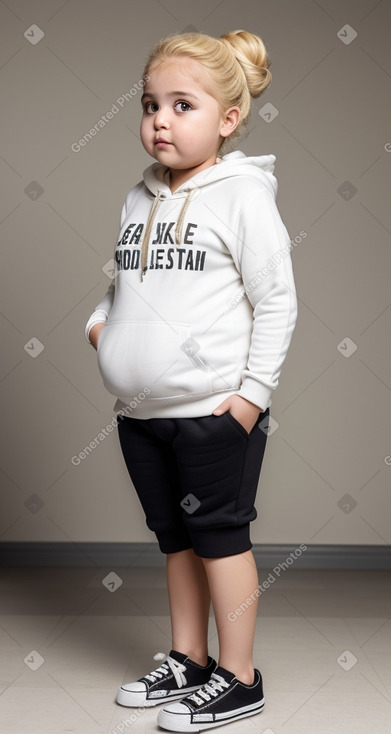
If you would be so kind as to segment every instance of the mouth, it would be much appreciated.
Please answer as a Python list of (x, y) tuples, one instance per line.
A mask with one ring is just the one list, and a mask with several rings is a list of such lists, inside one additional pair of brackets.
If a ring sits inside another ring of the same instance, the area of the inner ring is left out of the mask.
[(154, 141), (155, 146), (167, 146), (172, 144), (167, 141), (166, 141), (163, 139), (158, 139)]

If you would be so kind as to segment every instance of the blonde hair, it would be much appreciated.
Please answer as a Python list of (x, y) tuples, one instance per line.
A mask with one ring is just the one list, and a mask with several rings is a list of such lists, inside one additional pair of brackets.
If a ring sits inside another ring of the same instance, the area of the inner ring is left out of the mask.
[(269, 70), (271, 62), (262, 39), (258, 36), (244, 30), (236, 30), (223, 34), (217, 39), (205, 34), (195, 32), (170, 35), (160, 40), (150, 51), (142, 75), (147, 76), (150, 70), (173, 57), (186, 57), (200, 62), (209, 73), (205, 91), (213, 96), (216, 100), (222, 115), (231, 107), (238, 106), (240, 110), (239, 123), (233, 132), (223, 140), (218, 150), (219, 155), (223, 155), (234, 147), (234, 142), (246, 132), (251, 110), (251, 98), (258, 98), (271, 82), (272, 76)]

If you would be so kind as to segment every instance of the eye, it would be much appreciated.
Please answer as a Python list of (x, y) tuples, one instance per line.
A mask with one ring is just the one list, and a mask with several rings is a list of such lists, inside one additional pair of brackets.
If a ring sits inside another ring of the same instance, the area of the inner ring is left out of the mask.
[[(158, 107), (158, 105), (154, 102), (147, 102), (144, 107), (145, 112), (148, 113), (148, 109), (151, 105), (155, 105), (153, 106)], [(153, 112), (155, 111), (157, 110), (153, 110)]]
[(174, 107), (175, 108), (179, 105), (183, 106), (184, 105), (187, 109), (183, 110), (185, 109), (178, 110), (182, 112), (189, 110), (190, 108), (191, 110), (191, 105), (184, 101), (180, 101), (176, 103)]

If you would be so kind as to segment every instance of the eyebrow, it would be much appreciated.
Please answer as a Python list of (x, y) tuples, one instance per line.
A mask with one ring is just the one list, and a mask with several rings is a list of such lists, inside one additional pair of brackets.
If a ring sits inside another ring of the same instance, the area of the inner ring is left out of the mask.
[[(178, 90), (180, 91), (172, 91), (167, 94), (167, 96), (173, 96), (180, 95), (189, 97), (193, 97), (194, 99), (199, 100), (197, 96), (190, 92), (186, 91), (182, 91)], [(149, 97), (153, 98), (155, 95), (151, 93), (144, 93), (141, 97), (141, 104), (145, 99), (145, 98)]]

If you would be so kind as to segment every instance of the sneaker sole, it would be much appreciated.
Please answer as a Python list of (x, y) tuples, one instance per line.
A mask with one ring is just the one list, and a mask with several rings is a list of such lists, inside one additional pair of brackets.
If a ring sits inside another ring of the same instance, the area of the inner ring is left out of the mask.
[(191, 722), (191, 715), (183, 714), (185, 715), (172, 714), (163, 710), (159, 712), (157, 722), (159, 726), (170, 731), (179, 732), (199, 732), (233, 722), (242, 718), (253, 716), (262, 712), (264, 708), (265, 700), (264, 698), (253, 708), (246, 712), (227, 714), (218, 719), (208, 722)]
[(173, 694), (168, 696), (164, 696), (157, 698), (147, 698), (144, 692), (133, 692), (127, 691), (121, 688), (118, 690), (116, 700), (117, 704), (127, 707), (138, 707), (142, 706), (147, 707), (151, 707), (180, 699), (200, 689), (200, 684), (192, 687), (184, 688)]

